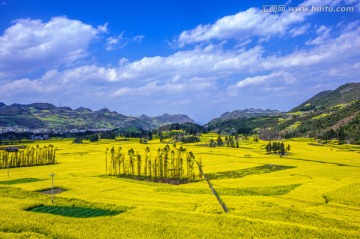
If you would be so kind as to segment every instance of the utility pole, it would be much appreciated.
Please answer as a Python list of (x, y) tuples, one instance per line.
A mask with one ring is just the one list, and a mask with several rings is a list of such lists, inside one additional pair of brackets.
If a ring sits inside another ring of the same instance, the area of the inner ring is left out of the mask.
[(54, 202), (54, 178), (55, 174), (53, 173), (52, 173), (48, 175), (52, 177), (52, 183), (51, 198), (53, 204)]
[(106, 176), (107, 174), (107, 158), (108, 148), (106, 148)]

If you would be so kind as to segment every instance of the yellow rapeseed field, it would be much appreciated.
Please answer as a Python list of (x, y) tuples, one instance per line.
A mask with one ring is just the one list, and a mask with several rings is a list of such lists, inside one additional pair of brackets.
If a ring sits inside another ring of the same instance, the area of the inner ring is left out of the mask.
[[(0, 169), (0, 238), (327, 238), (360, 238), (360, 146), (338, 145), (334, 141), (326, 145), (320, 145), (312, 139), (296, 139), (284, 141), (285, 145), (291, 144), (290, 154), (281, 157), (275, 154), (266, 154), (266, 141), (242, 140), (239, 148), (218, 147), (210, 148), (205, 145), (214, 134), (207, 134), (202, 136), (202, 142), (190, 144), (182, 144), (187, 150), (193, 152), (197, 160), (201, 158), (204, 171), (230, 211), (225, 213), (212, 193), (206, 181), (177, 185), (140, 181), (110, 176), (106, 176), (105, 159), (105, 149), (120, 146), (125, 150), (132, 149), (143, 153), (148, 146), (154, 156), (157, 149), (166, 145), (154, 139), (147, 144), (139, 144), (137, 139), (130, 141), (103, 140), (93, 143), (73, 144), (71, 139), (39, 141), (26, 146), (46, 145), (51, 144), (57, 147), (56, 156), (57, 163), (52, 165), (16, 168), (7, 169)], [(26, 210), (40, 205), (78, 207), (119, 211), (124, 211), (116, 215), (84, 218), (70, 217)], [(51, 187), (51, 173), (55, 173), (54, 182), (55, 186), (67, 190), (56, 195), (52, 205), (50, 195), (37, 192)], [(8, 184), (3, 182), (19, 179), (18, 184)], [(27, 182), (21, 180), (27, 178), (40, 179)]]

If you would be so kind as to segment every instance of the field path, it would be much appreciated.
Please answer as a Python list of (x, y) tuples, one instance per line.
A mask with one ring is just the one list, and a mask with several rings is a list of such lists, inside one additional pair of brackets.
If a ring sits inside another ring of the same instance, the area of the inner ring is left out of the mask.
[(200, 172), (204, 178), (207, 182), (212, 192), (217, 199), (219, 203), (222, 207), (224, 211), (225, 212), (229, 212), (229, 210), (216, 191), (213, 186), (209, 179), (207, 177), (203, 172), (202, 168), (197, 161), (195, 161), (198, 166)]

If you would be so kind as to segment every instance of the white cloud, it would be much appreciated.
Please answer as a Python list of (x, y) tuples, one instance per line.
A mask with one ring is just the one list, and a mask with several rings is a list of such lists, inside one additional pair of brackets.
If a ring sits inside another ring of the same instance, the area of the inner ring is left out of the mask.
[(108, 37), (106, 40), (106, 46), (105, 48), (107, 51), (111, 51), (115, 49), (122, 49), (127, 43), (126, 37), (125, 39), (123, 36), (124, 32), (115, 37)]
[(124, 87), (120, 88), (111, 94), (112, 97), (127, 96), (127, 95), (138, 96), (150, 96), (157, 93), (161, 93), (166, 95), (175, 94), (186, 92), (199, 91), (206, 89), (210, 89), (214, 84), (210, 82), (199, 82), (195, 79), (180, 83), (173, 83), (169, 82), (161, 83), (158, 81), (150, 82), (142, 86), (136, 87)]
[(133, 36), (132, 41), (141, 42), (144, 38), (144, 36), (142, 35), (138, 35), (134, 37)]
[[(272, 56), (262, 63), (262, 66), (266, 69), (270, 69), (302, 67), (310, 67), (315, 69), (320, 67), (325, 68), (337, 67), (339, 63), (343, 63), (345, 60), (349, 64), (354, 61), (357, 62), (360, 56), (360, 52), (352, 49), (360, 49), (360, 22), (349, 23), (347, 28), (343, 29), (341, 33), (337, 37), (331, 38), (327, 38), (317, 44), (312, 49), (296, 51), (290, 54), (281, 56)], [(319, 32), (323, 31), (326, 32), (327, 30), (323, 28)], [(301, 70), (306, 71), (306, 68), (298, 68)], [(350, 76), (353, 73), (349, 72)]]
[[(231, 96), (235, 96), (239, 94), (241, 88), (243, 88), (251, 86), (263, 85), (264, 88), (268, 88), (268, 83), (272, 83), (269, 85), (274, 85), (274, 81), (281, 81), (281, 83), (285, 84), (294, 82), (294, 77), (290, 74), (286, 72), (273, 72), (273, 73), (265, 75), (260, 75), (252, 77), (248, 77), (240, 81), (233, 85), (228, 86), (227, 90), (227, 94)], [(270, 82), (267, 81), (272, 81)]]
[(266, 38), (277, 35), (284, 35), (291, 25), (305, 21), (306, 16), (311, 15), (311, 13), (302, 12), (292, 13), (285, 12), (281, 14), (275, 14), (265, 13), (261, 10), (256, 8), (251, 8), (245, 11), (241, 12), (234, 15), (226, 16), (216, 21), (214, 24), (200, 25), (191, 30), (183, 31), (178, 38), (177, 41), (180, 46), (183, 46), (194, 43), (205, 42), (212, 40), (221, 40), (232, 39), (241, 40), (256, 36)]
[(5, 95), (10, 92), (13, 94), (26, 91), (31, 92), (33, 91), (38, 92), (48, 92), (53, 91), (56, 87), (54, 84), (50, 85), (45, 85), (42, 81), (38, 80), (22, 79), (21, 80), (17, 80), (6, 84), (1, 87), (0, 89), (0, 93), (4, 94)]
[(299, 27), (293, 28), (289, 31), (289, 32), (292, 37), (296, 37), (297, 36), (302, 35), (308, 31), (311, 26), (311, 24), (309, 23), (306, 24)]
[[(306, 18), (316, 13), (315, 12), (307, 11), (290, 12), (286, 11), (279, 13), (268, 13), (256, 8), (251, 8), (245, 11), (239, 12), (236, 14), (223, 17), (212, 24), (199, 25), (193, 29), (183, 31), (176, 40), (176, 43), (181, 47), (191, 44), (209, 42), (212, 40), (217, 40), (219, 41), (232, 39), (237, 40), (245, 40), (252, 37), (261, 37), (259, 42), (268, 41), (271, 37), (278, 36), (285, 36), (289, 31), (291, 36), (297, 36), (303, 34), (309, 27), (308, 25), (298, 26), (298, 24), (304, 22)], [(347, 0), (306, 0), (298, 6), (334, 6), (340, 4)], [(288, 1), (286, 5), (290, 4), (292, 1)]]
[(86, 82), (84, 81), (90, 82), (101, 81), (99, 82), (113, 81), (117, 80), (118, 76), (115, 68), (110, 68), (101, 67), (94, 65), (87, 65), (79, 67), (72, 69), (66, 70), (56, 77), (63, 82), (70, 82), (74, 83), (78, 82)]
[[(329, 79), (353, 80), (360, 73), (356, 70), (360, 53), (351, 49), (360, 49), (360, 23), (350, 23), (337, 37), (330, 37), (324, 42), (307, 49), (296, 50), (288, 54), (279, 55), (264, 55), (264, 49), (259, 46), (247, 49), (243, 48), (225, 50), (222, 45), (209, 45), (205, 47), (196, 47), (192, 50), (180, 51), (165, 57), (148, 57), (132, 62), (126, 59), (120, 59), (118, 67), (104, 67), (96, 65), (86, 65), (61, 71), (51, 70), (38, 79), (33, 80), (35, 84), (30, 84), (30, 80), (26, 81), (22, 88), (25, 93), (31, 89), (45, 92), (50, 90), (58, 92), (79, 91), (85, 91), (97, 93), (107, 92), (103, 94), (115, 97), (120, 97), (132, 95), (149, 96), (180, 94), (187, 91), (196, 92), (201, 92), (205, 89), (210, 92), (223, 92), (222, 87), (230, 95), (237, 95), (241, 91), (252, 86), (258, 86), (255, 90), (275, 88), (279, 91), (287, 84), (296, 84), (303, 81), (305, 85), (315, 79), (320, 83)], [(16, 85), (17, 89), (21, 89), (21, 80), (14, 83), (4, 84), (2, 88), (11, 90)], [(245, 75), (244, 80), (234, 83), (234, 79), (238, 79), (240, 75)], [(268, 85), (268, 81), (272, 83), (275, 79), (276, 85)], [(319, 28), (319, 33), (326, 30)], [(49, 84), (49, 89), (45, 88)]]
[(124, 36), (124, 32), (123, 32), (117, 36), (113, 37), (108, 37), (106, 40), (105, 49), (108, 51), (116, 50), (117, 49), (121, 49), (125, 47), (128, 43), (133, 42), (141, 42), (144, 37), (145, 36), (139, 35), (138, 35), (132, 38), (129, 38)]
[(157, 57), (145, 57), (140, 60), (123, 64), (119, 71), (119, 80), (144, 79), (142, 80), (170, 79), (175, 76), (186, 80), (194, 77), (210, 79), (209, 78), (219, 78), (226, 77), (234, 71), (245, 70), (249, 70), (256, 65), (257, 60), (261, 55), (262, 51), (262, 47), (255, 47), (248, 50), (240, 49), (227, 51), (216, 46), (200, 48), (187, 51), (179, 51), (169, 56), (165, 57), (155, 56)]
[(134, 88), (129, 88), (127, 87), (121, 88), (115, 91), (112, 95), (112, 96), (116, 96), (135, 95), (135, 96), (142, 95), (150, 95), (157, 92), (174, 93), (182, 91), (186, 88), (184, 84), (172, 84), (166, 83), (168, 84), (161, 85), (156, 81), (153, 82), (148, 83), (145, 85), (140, 87)]
[(330, 36), (330, 34), (331, 28), (329, 28), (323, 25), (321, 25), (317, 30), (316, 32), (318, 35), (315, 39), (309, 40), (306, 42), (304, 43), (307, 45), (319, 45), (325, 42)]
[(98, 31), (104, 33), (108, 33), (108, 27), (107, 29), (108, 23), (107, 22), (103, 25), (98, 25), (97, 28)]
[(100, 30), (96, 29), (90, 25), (85, 24), (77, 20), (71, 20), (65, 17), (55, 17), (47, 22), (42, 22), (41, 20), (23, 19), (16, 20), (13, 25), (8, 28), (0, 38), (0, 72), (7, 75), (26, 73), (41, 69), (57, 66), (64, 64), (70, 64), (89, 55), (87, 49), (92, 40), (102, 31), (106, 28), (106, 24)]
[(24, 92), (24, 93), (33, 91), (38, 92), (68, 92), (73, 91), (78, 93), (90, 88), (92, 90), (97, 91), (97, 85), (102, 84), (106, 86), (107, 83), (117, 79), (117, 73), (115, 68), (107, 68), (94, 65), (85, 65), (82, 66), (62, 71), (54, 70), (47, 71), (43, 76), (37, 79), (22, 79), (3, 83), (0, 92), (5, 95), (14, 94), (20, 92)]
[[(112, 96), (137, 95), (147, 95), (160, 92), (169, 93), (179, 93), (187, 90), (198, 91), (224, 84), (230, 85), (225, 81), (238, 78), (238, 74), (254, 75), (227, 87), (227, 92), (244, 88), (253, 85), (261, 85), (271, 78), (278, 77), (284, 85), (295, 80), (289, 76), (294, 75), (304, 80), (304, 75), (323, 71), (337, 76), (346, 74), (344, 77), (350, 78), (354, 71), (348, 71), (344, 68), (339, 69), (339, 65), (347, 61), (349, 67), (357, 63), (360, 54), (352, 49), (360, 49), (360, 22), (355, 22), (344, 28), (342, 33), (336, 37), (327, 39), (309, 49), (298, 50), (286, 55), (276, 55), (264, 56), (262, 47), (258, 46), (247, 49), (243, 48), (226, 50), (220, 45), (209, 45), (205, 47), (199, 47), (186, 51), (179, 51), (166, 57), (145, 57), (140, 60), (131, 62), (126, 59), (119, 60), (119, 67), (105, 67), (94, 65), (86, 65), (69, 69), (59, 72), (55, 70), (49, 71), (40, 78), (35, 80), (32, 86), (28, 80), (23, 86), (24, 91), (33, 88), (38, 91), (42, 89), (46, 91), (45, 85), (55, 84), (59, 87), (55, 90), (66, 89), (70, 86), (82, 89), (84, 84), (96, 91), (101, 84), (106, 90), (111, 87)], [(13, 84), (6, 84), (2, 87), (12, 89), (16, 84), (19, 89), (21, 80)], [(326, 32), (325, 27), (319, 27), (318, 33)], [(40, 89), (39, 84), (45, 87)], [(287, 76), (284, 72), (288, 72)]]
[[(50, 48), (54, 55), (59, 54), (60, 58), (54, 63), (48, 52), (35, 51), (33, 54), (35, 66), (30, 59), (22, 64), (49, 69), (43, 76), (32, 79), (20, 76), (13, 82), (5, 74), (9, 71), (1, 71), (1, 69), (9, 69), (9, 62), (0, 61), (0, 80), (2, 76), (1, 95), (7, 99), (42, 97), (46, 101), (54, 97), (79, 100), (79, 105), (86, 105), (80, 101), (90, 105), (105, 101), (112, 102), (113, 106), (122, 105), (132, 110), (136, 108), (140, 111), (147, 105), (151, 111), (155, 102), (166, 111), (165, 105), (192, 109), (194, 105), (206, 106), (203, 111), (219, 110), (224, 104), (233, 105), (236, 99), (236, 105), (248, 107), (254, 102), (258, 102), (260, 106), (267, 103), (269, 96), (279, 97), (279, 105), (283, 108), (284, 98), (297, 97), (301, 102), (306, 94), (318, 93), (311, 86), (316, 85), (333, 87), (349, 81), (357, 81), (360, 73), (360, 52), (355, 50), (360, 48), (360, 21), (350, 23), (347, 19), (335, 26), (329, 25), (318, 26), (306, 19), (307, 14), (275, 14), (261, 13), (256, 9), (250, 9), (235, 15), (222, 18), (214, 24), (202, 25), (192, 30), (182, 32), (187, 36), (180, 41), (183, 45), (194, 44), (165, 56), (144, 57), (133, 61), (122, 57), (115, 66), (103, 66), (96, 64), (75, 65), (63, 69), (57, 65), (69, 57), (69, 49), (80, 49), (72, 62), (87, 56), (87, 48), (91, 41), (102, 33), (108, 33), (107, 24), (95, 28), (77, 21), (77, 26), (69, 29), (76, 29), (86, 26), (84, 32), (89, 34), (86, 41), (71, 47), (66, 45), (67, 39), (57, 39), (65, 42), (65, 52), (63, 46)], [(12, 37), (11, 41), (4, 38), (9, 35), (6, 31), (0, 39), (7, 44), (21, 42), (11, 51), (17, 60), (21, 54), (28, 52), (33, 48), (40, 48), (39, 45), (53, 42), (54, 33), (49, 33), (44, 30), (54, 19), (47, 23), (31, 20), (25, 23), (41, 27), (28, 27), (41, 35), (32, 37), (31, 33), (25, 31), (24, 37), (29, 41), (29, 46), (23, 41)], [(125, 37), (123, 33), (117, 36), (106, 37), (105, 43), (109, 50), (119, 49), (128, 43), (142, 40), (143, 36)], [(276, 40), (275, 44), (285, 45), (276, 52), (272, 51), (272, 42), (265, 42), (274, 36), (284, 36)], [(6, 55), (13, 48), (0, 46), (0, 59)], [(296, 39), (292, 38), (303, 34), (311, 37), (307, 44), (300, 37)], [(306, 1), (307, 4), (320, 5), (320, 1)], [(236, 39), (238, 42), (231, 42), (226, 39)], [(63, 17), (63, 21), (74, 22)], [(15, 22), (14, 27), (21, 23)], [(237, 23), (243, 23), (239, 28)], [(61, 29), (49, 26), (55, 30)], [(20, 66), (21, 60), (16, 63)], [(38, 40), (34, 44), (33, 39)], [(130, 101), (122, 101), (126, 98)], [(15, 35), (20, 38), (21, 34)]]

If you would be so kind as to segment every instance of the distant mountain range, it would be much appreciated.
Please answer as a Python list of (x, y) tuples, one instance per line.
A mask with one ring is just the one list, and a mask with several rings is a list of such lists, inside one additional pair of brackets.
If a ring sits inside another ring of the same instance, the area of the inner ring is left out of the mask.
[[(249, 109), (227, 112), (212, 120), (201, 128), (195, 127), (197, 131), (209, 130), (227, 134), (239, 133), (244, 134), (258, 133), (264, 139), (276, 138), (299, 137), (332, 138), (345, 134), (348, 141), (360, 143), (360, 83), (348, 83), (334, 90), (321, 92), (288, 112), (280, 112), (276, 110)], [(0, 127), (9, 127), (18, 126), (31, 129), (58, 129), (62, 130), (77, 129), (113, 129), (117, 128), (124, 129), (134, 128), (147, 130), (170, 124), (194, 123), (194, 121), (186, 115), (178, 114), (173, 115), (167, 114), (155, 117), (150, 117), (143, 115), (136, 117), (126, 116), (106, 108), (96, 111), (81, 107), (74, 110), (68, 107), (59, 107), (46, 103), (37, 103), (24, 105), (18, 104), (6, 105), (0, 102)], [(188, 125), (174, 125), (163, 129), (174, 127), (181, 129), (182, 127), (193, 129)]]
[(277, 110), (272, 110), (268, 109), (264, 110), (259, 108), (255, 109), (253, 108), (249, 108), (251, 109), (237, 110), (231, 112), (227, 112), (223, 113), (220, 117), (216, 118), (215, 118), (208, 123), (210, 124), (214, 124), (227, 120), (242, 118), (250, 118), (264, 116), (275, 115), (279, 115), (281, 112)]
[(87, 108), (81, 107), (74, 110), (69, 107), (57, 107), (48, 103), (36, 103), (24, 105), (20, 104), (5, 105), (4, 103), (0, 102), (0, 127), (8, 127), (17, 126), (32, 129), (38, 129), (42, 128), (67, 130), (72, 129), (99, 129), (130, 128), (132, 127), (144, 129), (154, 129), (166, 124), (179, 123), (194, 123), (194, 121), (186, 115), (178, 114), (165, 114), (155, 117), (149, 117), (145, 115), (138, 117), (132, 117), (123, 115), (105, 108), (95, 111)]

